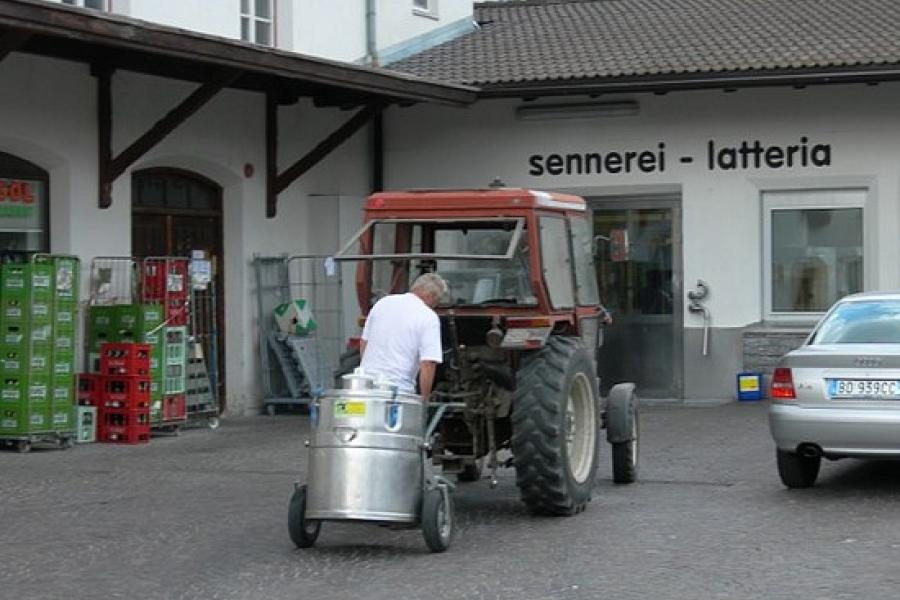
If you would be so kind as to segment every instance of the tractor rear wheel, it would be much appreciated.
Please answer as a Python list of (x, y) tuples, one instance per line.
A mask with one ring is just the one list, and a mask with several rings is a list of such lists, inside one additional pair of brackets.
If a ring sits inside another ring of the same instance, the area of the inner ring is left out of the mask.
[(594, 366), (589, 354), (577, 338), (552, 336), (545, 347), (524, 357), (518, 371), (512, 416), (513, 431), (511, 445), (516, 467), (516, 481), (523, 501), (533, 513), (554, 515), (570, 515), (580, 512), (590, 499), (599, 457), (599, 421), (600, 411)]

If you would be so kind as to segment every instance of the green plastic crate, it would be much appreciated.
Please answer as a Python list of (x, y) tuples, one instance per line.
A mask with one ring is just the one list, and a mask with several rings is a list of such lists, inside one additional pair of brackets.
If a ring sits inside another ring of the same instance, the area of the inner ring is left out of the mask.
[(21, 324), (25, 323), (28, 315), (26, 308), (28, 303), (20, 298), (8, 298), (4, 299), (0, 299), (0, 306), (2, 306), (2, 313), (0, 313), (0, 320), (4, 324)]
[(74, 333), (76, 329), (77, 315), (77, 307), (65, 308), (61, 308), (57, 306), (54, 306), (53, 315), (54, 332), (59, 332)]
[(80, 443), (90, 443), (96, 441), (97, 408), (92, 406), (75, 406), (76, 414), (76, 441)]
[(53, 296), (55, 301), (59, 303), (66, 302), (77, 303), (79, 294), (80, 266), (80, 262), (76, 257), (52, 256), (53, 270)]
[(116, 316), (116, 306), (99, 306), (90, 306), (88, 319), (89, 329), (91, 332), (100, 331), (109, 331), (111, 332), (115, 330)]
[(52, 303), (48, 300), (34, 300), (26, 304), (30, 309), (30, 317), (28, 322), (31, 326), (42, 325), (52, 325), (53, 319), (53, 312)]
[(51, 399), (51, 379), (49, 375), (33, 374), (28, 374), (26, 378), (27, 385), (26, 390), (28, 401), (33, 404), (47, 402)]
[(43, 345), (39, 347), (33, 347), (30, 352), (26, 353), (28, 357), (27, 368), (27, 374), (29, 377), (33, 375), (42, 375), (47, 376), (51, 374), (52, 368), (52, 352), (49, 346)]
[(17, 264), (4, 264), (0, 270), (0, 300), (5, 300), (9, 298), (26, 298), (43, 301), (50, 301), (52, 297), (53, 266), (48, 262), (43, 263)]
[(27, 403), (26, 391), (27, 387), (27, 378), (21, 375), (17, 377), (5, 376), (0, 383), (0, 405), (15, 405)]
[(75, 404), (75, 391), (74, 376), (66, 376), (54, 375), (51, 381), (50, 396), (51, 402), (55, 403), (71, 404)]

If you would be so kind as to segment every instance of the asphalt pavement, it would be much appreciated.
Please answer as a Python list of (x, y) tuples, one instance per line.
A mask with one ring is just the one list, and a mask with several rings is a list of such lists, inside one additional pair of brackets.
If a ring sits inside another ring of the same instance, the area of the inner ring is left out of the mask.
[(605, 444), (594, 498), (585, 513), (569, 518), (531, 517), (518, 500), (513, 471), (501, 471), (499, 487), (492, 490), (486, 481), (462, 485), (455, 495), (458, 534), (447, 554), (429, 554), (419, 531), (395, 531), (372, 525), (325, 523), (315, 548), (295, 549), (286, 532), (287, 505), (294, 481), (304, 478), (306, 417), (298, 414), (225, 419), (220, 430), (195, 429), (137, 446), (82, 445), (70, 450), (0, 451), (0, 596), (4, 599), (340, 599), (674, 599), (895, 599), (900, 591), (900, 463), (844, 461), (824, 464), (816, 486), (808, 490), (785, 490), (778, 480), (764, 402), (704, 406), (656, 405), (643, 408), (640, 482), (629, 486), (612, 484), (609, 447)]

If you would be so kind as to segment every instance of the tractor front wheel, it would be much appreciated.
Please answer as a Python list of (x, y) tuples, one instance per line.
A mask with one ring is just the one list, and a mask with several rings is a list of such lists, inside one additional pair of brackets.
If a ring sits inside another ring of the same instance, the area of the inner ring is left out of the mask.
[(512, 417), (513, 432), (511, 446), (515, 458), (516, 480), (523, 501), (533, 513), (552, 515), (571, 515), (581, 511), (590, 499), (598, 462), (599, 448), (599, 398), (594, 367), (589, 354), (577, 338), (552, 336), (544, 348), (525, 356), (518, 371)]

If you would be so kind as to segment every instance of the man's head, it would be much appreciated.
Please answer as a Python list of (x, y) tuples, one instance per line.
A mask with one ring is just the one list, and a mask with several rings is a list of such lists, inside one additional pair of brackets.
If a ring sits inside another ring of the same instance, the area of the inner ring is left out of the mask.
[(445, 280), (436, 273), (425, 273), (417, 278), (411, 286), (410, 291), (415, 294), (432, 309), (438, 304), (441, 298), (448, 290), (448, 286)]

